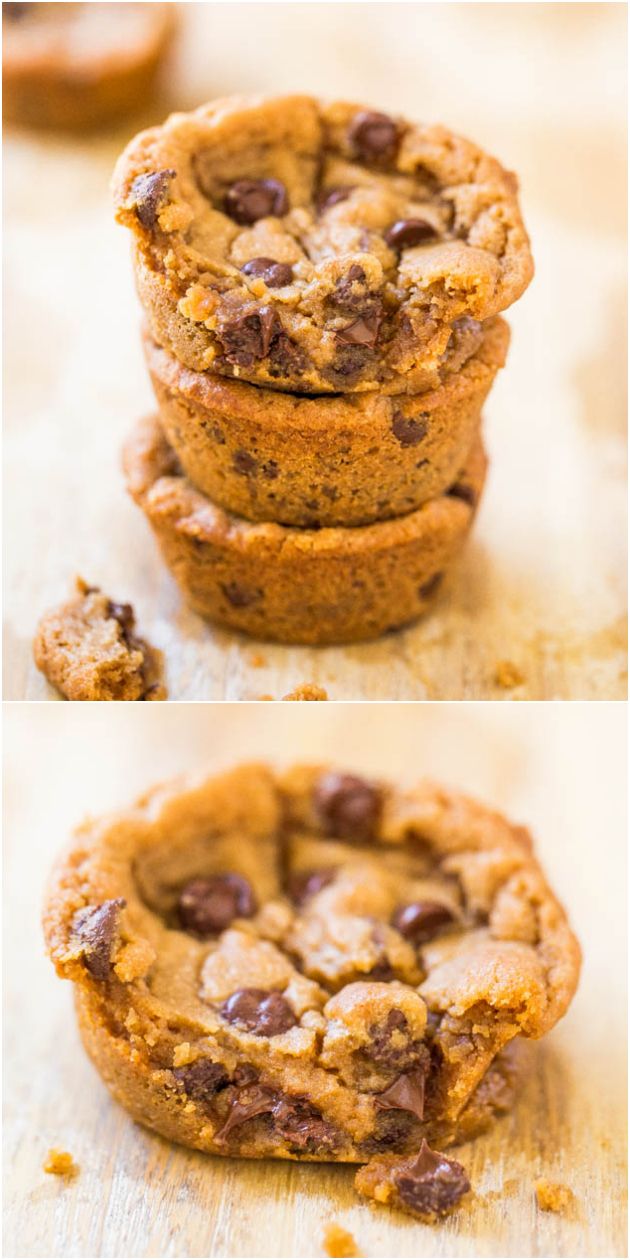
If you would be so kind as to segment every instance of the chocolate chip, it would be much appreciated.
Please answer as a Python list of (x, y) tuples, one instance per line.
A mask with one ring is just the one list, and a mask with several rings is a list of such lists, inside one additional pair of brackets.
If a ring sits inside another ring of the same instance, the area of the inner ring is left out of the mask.
[(235, 182), (227, 191), (224, 198), (224, 208), (226, 213), (240, 225), (251, 225), (262, 218), (270, 216), (282, 216), (288, 212), (289, 206), (287, 192), (283, 183), (273, 178), (255, 180), (243, 179)]
[(248, 475), (254, 473), (257, 469), (258, 465), (256, 459), (248, 452), (240, 448), (234, 453), (232, 462), (235, 471), (244, 475)]
[(269, 307), (263, 306), (228, 323), (217, 331), (217, 336), (223, 347), (226, 361), (239, 366), (251, 367), (255, 361), (263, 358), (268, 354), (274, 340), (283, 333), (282, 323), (276, 311)]
[(106, 980), (110, 973), (112, 956), (118, 938), (120, 914), (127, 902), (122, 898), (114, 898), (97, 905), (88, 906), (76, 913), (73, 920), (73, 934), (81, 949), (81, 956), (83, 964), (93, 977), (99, 980)]
[(402, 936), (416, 944), (421, 944), (431, 939), (445, 926), (453, 922), (455, 917), (451, 909), (444, 904), (428, 900), (399, 905), (392, 916), (392, 925)]
[(457, 1162), (438, 1152), (432, 1150), (424, 1139), (419, 1154), (396, 1175), (395, 1181), (399, 1196), (403, 1202), (417, 1212), (427, 1215), (441, 1215), (455, 1205), (470, 1188), (470, 1182), (464, 1168)]
[(193, 879), (184, 886), (180, 893), (177, 906), (177, 914), (182, 927), (203, 937), (219, 934), (237, 917), (250, 917), (256, 912), (257, 904), (251, 885), (244, 877), (231, 873)]
[(340, 1135), (336, 1127), (324, 1120), (321, 1114), (306, 1098), (285, 1095), (280, 1097), (273, 1109), (274, 1127), (291, 1149), (296, 1152), (321, 1153), (332, 1150), (339, 1145)]
[(428, 428), (427, 420), (420, 418), (407, 417), (401, 412), (395, 412), (392, 421), (392, 432), (402, 446), (416, 446), (425, 438)]
[(314, 796), (315, 807), (328, 833), (344, 839), (359, 841), (373, 839), (380, 819), (382, 804), (381, 793), (375, 785), (355, 775), (330, 772), (322, 776), (316, 784)]
[(356, 153), (366, 161), (372, 161), (378, 158), (391, 158), (395, 155), (399, 138), (398, 127), (394, 120), (382, 113), (370, 111), (362, 111), (356, 114), (349, 128), (348, 137)]
[(477, 499), (476, 493), (472, 486), (457, 482), (447, 492), (448, 497), (453, 497), (461, 500), (473, 507), (476, 505)]
[(254, 1117), (271, 1112), (278, 1098), (276, 1091), (257, 1084), (246, 1084), (231, 1092), (227, 1116), (222, 1127), (215, 1133), (214, 1138), (215, 1143), (222, 1144), (232, 1130)]
[(372, 1025), (369, 1029), (370, 1045), (367, 1054), (370, 1060), (382, 1066), (401, 1073), (416, 1070), (428, 1073), (430, 1061), (429, 1052), (423, 1042), (412, 1038), (407, 1019), (399, 1009), (393, 1009), (388, 1012), (386, 1019), (379, 1024)]
[(393, 250), (400, 251), (420, 244), (438, 235), (434, 226), (426, 220), (413, 218), (399, 220), (393, 223), (385, 233), (385, 241)]
[(131, 187), (131, 195), (134, 201), (135, 212), (142, 225), (151, 231), (157, 225), (159, 211), (167, 199), (167, 194), (171, 180), (176, 176), (176, 171), (170, 168), (136, 177)]
[(360, 308), (365, 312), (366, 306), (370, 314), (380, 308), (380, 302), (370, 302), (366, 287), (367, 283), (365, 272), (359, 264), (352, 264), (347, 273), (337, 280), (334, 291), (329, 295), (328, 300), (333, 307), (341, 311), (353, 312)]
[(135, 624), (135, 618), (134, 611), (131, 605), (127, 603), (123, 604), (117, 603), (112, 601), (108, 601), (107, 610), (107, 616), (112, 619), (116, 620), (121, 630), (125, 642), (128, 646), (132, 647), (136, 641), (134, 636)]
[(333, 206), (346, 200), (353, 190), (354, 186), (335, 186), (320, 190), (316, 203), (318, 211), (321, 214)]
[(305, 356), (298, 346), (287, 336), (286, 332), (282, 329), (274, 336), (269, 349), (270, 375), (295, 375), (299, 376), (303, 374), (307, 361)]
[(245, 988), (232, 994), (220, 1007), (220, 1013), (227, 1021), (259, 1036), (271, 1037), (284, 1033), (298, 1022), (287, 1000), (278, 992), (254, 988)]
[(263, 592), (259, 589), (245, 586), (235, 582), (220, 584), (224, 595), (230, 604), (235, 608), (248, 607), (259, 601), (263, 597)]
[(323, 868), (323, 869), (300, 872), (291, 876), (288, 881), (289, 895), (296, 905), (301, 905), (334, 880), (336, 872), (334, 868)]
[(376, 345), (382, 318), (382, 313), (373, 313), (368, 315), (360, 316), (349, 325), (336, 332), (336, 342), (342, 345), (357, 345), (372, 348)]
[(440, 572), (432, 576), (428, 581), (418, 588), (418, 594), (421, 599), (429, 599), (434, 595), (442, 583), (444, 578), (444, 572)]
[(374, 1129), (370, 1136), (361, 1143), (362, 1152), (369, 1156), (383, 1151), (406, 1147), (413, 1122), (411, 1114), (389, 1111), (382, 1111), (376, 1114)]
[(411, 1112), (421, 1122), (424, 1118), (424, 1111), (426, 1072), (421, 1069), (402, 1074), (384, 1091), (375, 1098), (375, 1106), (385, 1109), (393, 1109)]
[(365, 975), (365, 979), (381, 982), (388, 982), (395, 979), (395, 972), (388, 960), (384, 957), (372, 967)]
[(257, 257), (246, 263), (241, 269), (244, 274), (262, 278), (266, 284), (268, 288), (278, 288), (290, 284), (293, 278), (293, 269), (289, 264), (264, 257)]
[(197, 1101), (204, 1102), (210, 1101), (217, 1093), (229, 1084), (229, 1076), (222, 1065), (207, 1059), (200, 1059), (185, 1067), (174, 1069), (173, 1073), (179, 1088), (183, 1090), (187, 1096)]

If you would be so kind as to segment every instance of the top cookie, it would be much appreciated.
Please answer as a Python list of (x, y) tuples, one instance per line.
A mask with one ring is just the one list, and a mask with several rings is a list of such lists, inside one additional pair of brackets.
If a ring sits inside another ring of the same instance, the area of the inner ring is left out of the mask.
[(386, 384), (389, 392), (415, 392), (444, 354), (459, 319), (482, 321), (506, 309), (527, 288), (533, 269), (528, 239), (518, 207), (516, 178), (473, 144), (440, 126), (419, 125), (344, 102), (323, 105), (307, 95), (281, 98), (233, 97), (214, 102), (188, 114), (173, 114), (163, 125), (138, 134), (120, 158), (114, 176), (115, 216), (134, 232), (137, 283), (154, 337), (191, 369), (213, 371), (281, 389), (310, 393), (366, 390)]

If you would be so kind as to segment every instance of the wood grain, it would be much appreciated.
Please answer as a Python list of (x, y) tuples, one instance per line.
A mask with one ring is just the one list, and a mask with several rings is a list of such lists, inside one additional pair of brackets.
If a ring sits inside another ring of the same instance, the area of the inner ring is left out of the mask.
[[(6, 705), (5, 775), (5, 1255), (35, 1257), (306, 1257), (322, 1255), (323, 1224), (333, 1218), (354, 1233), (363, 1255), (376, 1257), (519, 1256), (625, 1256), (626, 945), (625, 705), (438, 706), (434, 705), (232, 705), (215, 706)], [(43, 952), (39, 918), (43, 881), (52, 859), (83, 814), (123, 806), (155, 780), (188, 770), (204, 772), (250, 757), (284, 761), (317, 757), (409, 781), (425, 773), (470, 790), (532, 826), (550, 881), (565, 901), (585, 953), (582, 981), (569, 1015), (537, 1049), (537, 1067), (515, 1111), (486, 1137), (459, 1150), (476, 1190), (473, 1201), (438, 1228), (424, 1227), (393, 1211), (374, 1209), (355, 1196), (351, 1168), (217, 1160), (174, 1147), (135, 1125), (110, 1097), (79, 1046), (68, 986), (57, 980)], [(566, 1217), (538, 1211), (532, 1185), (539, 1175), (567, 1184), (576, 1195), (575, 1211)], [(80, 1176), (66, 1183), (41, 1171), (50, 1146), (67, 1148), (81, 1166)]]
[[(432, 616), (416, 627), (366, 646), (320, 650), (261, 646), (208, 627), (184, 608), (158, 557), (144, 521), (125, 496), (117, 459), (123, 437), (153, 402), (141, 357), (126, 234), (112, 222), (107, 180), (130, 130), (80, 142), (14, 132), (5, 141), (6, 405), (6, 588), (5, 697), (13, 699), (56, 699), (32, 663), (30, 644), (40, 612), (63, 599), (76, 572), (137, 607), (142, 628), (165, 653), (171, 699), (280, 698), (303, 681), (319, 683), (333, 699), (518, 698), (618, 698), (626, 696), (624, 402), (626, 333), (624, 285), (625, 13), (623, 5), (369, 4), (358, 14), (356, 4), (231, 4), (183, 5), (183, 42), (170, 81), (171, 95), (144, 122), (228, 91), (306, 91), (370, 102), (416, 117), (439, 120), (472, 136), (518, 171), (537, 264), (535, 284), (510, 315), (514, 346), (487, 408), (486, 428), (493, 469), (473, 541)], [(524, 678), (521, 686), (503, 691), (495, 680), (497, 662), (513, 661)]]

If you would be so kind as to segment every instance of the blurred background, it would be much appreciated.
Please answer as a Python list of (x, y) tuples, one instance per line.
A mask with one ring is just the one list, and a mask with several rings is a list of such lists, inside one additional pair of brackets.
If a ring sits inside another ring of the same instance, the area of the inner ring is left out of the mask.
[[(6, 1255), (308, 1256), (321, 1254), (321, 1224), (334, 1214), (355, 1233), (363, 1254), (377, 1256), (613, 1256), (625, 1254), (626, 931), (626, 705), (568, 704), (207, 705), (5, 705), (5, 904)], [(181, 773), (206, 774), (250, 758), (282, 764), (313, 758), (407, 784), (429, 775), (476, 795), (532, 829), (549, 882), (565, 904), (584, 951), (583, 979), (569, 1014), (543, 1043), (524, 1099), (511, 1117), (460, 1154), (478, 1192), (473, 1206), (436, 1230), (385, 1212), (370, 1213), (354, 1198), (351, 1169), (266, 1165), (209, 1159), (175, 1148), (136, 1127), (110, 1100), (79, 1047), (68, 986), (58, 983), (44, 954), (39, 918), (47, 869), (84, 816), (124, 807), (155, 782)], [(533, 1179), (541, 1174), (568, 1185), (576, 1197), (569, 1217), (534, 1211)], [(82, 1176), (66, 1189), (40, 1172), (46, 1149), (61, 1144), (82, 1164)]]
[[(167, 655), (172, 699), (280, 697), (306, 678), (327, 688), (331, 698), (623, 698), (626, 694), (626, 299), (626, 5), (604, 3), (232, 3), (180, 4), (180, 34), (162, 98), (115, 131), (82, 139), (7, 130), (5, 159), (5, 319), (6, 618), (5, 697), (54, 698), (31, 661), (30, 643), (37, 618), (45, 607), (62, 599), (76, 571), (137, 606), (141, 624)], [(115, 157), (138, 127), (225, 93), (296, 91), (342, 97), (461, 130), (517, 171), (537, 268), (535, 282), (508, 317), (514, 334), (510, 357), (487, 406), (486, 431), (492, 469), (474, 538), (434, 614), (414, 628), (371, 645), (340, 649), (266, 649), (262, 667), (253, 668), (247, 643), (213, 631), (185, 610), (159, 561), (144, 521), (125, 496), (118, 464), (120, 444), (138, 415), (153, 405), (138, 340), (140, 314), (133, 290), (126, 234), (113, 223), (108, 184)], [(496, 662), (508, 658), (523, 680), (505, 693), (496, 680)]]

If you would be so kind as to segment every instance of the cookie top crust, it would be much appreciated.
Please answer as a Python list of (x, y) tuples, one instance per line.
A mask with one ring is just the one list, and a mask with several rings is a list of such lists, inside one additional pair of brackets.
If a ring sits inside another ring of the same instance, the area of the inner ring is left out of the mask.
[(499, 1053), (514, 1037), (539, 1038), (564, 1014), (576, 987), (581, 955), (565, 914), (546, 882), (526, 831), (464, 796), (427, 783), (408, 791), (324, 766), (299, 766), (279, 775), (254, 763), (197, 784), (158, 786), (126, 813), (84, 824), (52, 875), (43, 916), (47, 947), (59, 974), (74, 981), (101, 1021), (103, 1005), (115, 1014), (116, 1039), (138, 1070), (174, 1091), (180, 1081), (192, 1101), (212, 1092), (220, 1074), (232, 1080), (229, 1109), (203, 1121), (217, 1150), (261, 1154), (245, 1123), (275, 1099), (308, 1098), (324, 1127), (319, 1134), (319, 1158), (357, 1158), (357, 1150), (368, 1153), (384, 1111), (403, 1111), (448, 1132)]
[(164, 124), (137, 135), (119, 160), (113, 182), (116, 217), (135, 234), (138, 287), (156, 340), (172, 349), (185, 365), (301, 393), (346, 392), (387, 385), (391, 392), (417, 391), (447, 351), (453, 327), (461, 319), (485, 320), (500, 313), (519, 297), (532, 277), (532, 259), (518, 204), (516, 178), (475, 145), (440, 126), (415, 124), (342, 101), (326, 105), (306, 96), (274, 98), (234, 97), (212, 102), (191, 113), (172, 115)]

